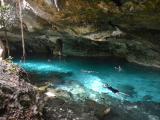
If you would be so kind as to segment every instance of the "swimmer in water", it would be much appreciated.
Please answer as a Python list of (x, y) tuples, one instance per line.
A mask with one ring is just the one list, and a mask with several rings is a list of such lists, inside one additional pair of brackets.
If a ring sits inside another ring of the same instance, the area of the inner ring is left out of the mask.
[(125, 99), (118, 94), (118, 93), (123, 94), (128, 96), (130, 95), (120, 92), (117, 90), (113, 88), (106, 83), (107, 84), (101, 85), (103, 88), (107, 88), (108, 89), (114, 93), (119, 97), (121, 98), (121, 100)]
[(94, 70), (89, 71), (85, 70), (80, 70), (83, 72), (94, 73), (94, 72), (97, 73), (99, 73), (94, 71)]
[(121, 70), (122, 69), (120, 65), (119, 68), (114, 67), (116, 68), (114, 69), (118, 69)]
[(120, 65), (118, 68), (114, 67), (116, 68), (114, 69), (119, 69), (119, 71), (123, 71)]
[(48, 63), (49, 62), (52, 60), (48, 59)]
[(23, 61), (21, 59), (19, 63), (22, 63)]

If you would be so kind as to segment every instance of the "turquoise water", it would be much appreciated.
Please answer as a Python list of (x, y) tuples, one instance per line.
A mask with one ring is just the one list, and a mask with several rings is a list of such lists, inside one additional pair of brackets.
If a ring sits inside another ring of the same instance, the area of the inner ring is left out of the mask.
[[(27, 56), (26, 57), (25, 65), (24, 63), (20, 63), (18, 62), (22, 59), (20, 55), (13, 55), (14, 59), (13, 60), (14, 62), (19, 64), (22, 67), (28, 72), (32, 72), (41, 75), (43, 74), (43, 78), (50, 79), (49, 77), (53, 78), (54, 75), (63, 73), (64, 76), (59, 77), (59, 79), (67, 80), (71, 80), (78, 81), (84, 85), (88, 90), (88, 93), (91, 89), (92, 91), (93, 97), (94, 95), (93, 91), (97, 92), (102, 93), (102, 92), (107, 93), (113, 97), (119, 99), (121, 98), (117, 97), (114, 93), (105, 88), (103, 88), (99, 85), (107, 83), (114, 88), (119, 90), (119, 91), (130, 95), (130, 97), (125, 96), (121, 95), (124, 99), (126, 101), (151, 101), (160, 102), (160, 97), (159, 99), (160, 93), (160, 69), (152, 67), (148, 67), (132, 63), (130, 63), (124, 59), (116, 58), (108, 58), (102, 57), (98, 58), (94, 57), (68, 57), (58, 56), (39, 54), (31, 54)], [(72, 88), (72, 94), (76, 94), (80, 92), (86, 92), (85, 90), (81, 88), (78, 84), (76, 87)], [(69, 86), (64, 82), (62, 83), (56, 84), (58, 85), (56, 86), (69, 91), (73, 86)], [(96, 71), (94, 73), (90, 73), (81, 71), (82, 70), (88, 70), (88, 71), (92, 70)], [(114, 68), (120, 65), (122, 67), (122, 71)], [(34, 82), (40, 82), (42, 77), (40, 77)], [(47, 62), (49, 58), (51, 61)]]

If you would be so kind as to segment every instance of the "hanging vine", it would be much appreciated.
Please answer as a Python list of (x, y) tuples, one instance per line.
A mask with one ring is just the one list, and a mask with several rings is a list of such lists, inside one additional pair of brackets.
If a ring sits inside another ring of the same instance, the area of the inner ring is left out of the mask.
[[(22, 42), (23, 52), (24, 64), (25, 62), (25, 54), (26, 56), (25, 48), (24, 37), (23, 32), (23, 28), (22, 15), (22, 9), (21, 5), (20, 0), (19, 0), (19, 4), (20, 18), (21, 28), (22, 38)], [(23, 2), (24, 4), (24, 1)]]

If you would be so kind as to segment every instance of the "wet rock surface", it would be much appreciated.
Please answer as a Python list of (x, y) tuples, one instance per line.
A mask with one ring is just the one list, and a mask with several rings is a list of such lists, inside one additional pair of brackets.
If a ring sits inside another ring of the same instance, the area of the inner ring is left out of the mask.
[[(47, 102), (44, 107), (44, 113), (46, 120), (57, 120), (59, 119), (64, 120), (68, 119), (69, 120), (75, 120), (79, 119), (80, 120), (96, 120), (100, 119), (110, 111), (110, 108), (107, 108), (105, 105), (96, 103), (95, 101), (88, 99), (87, 98), (84, 102), (80, 102), (70, 101), (66, 100), (64, 97), (58, 97), (54, 98), (49, 98), (45, 101)], [(53, 106), (50, 106), (51, 105)]]

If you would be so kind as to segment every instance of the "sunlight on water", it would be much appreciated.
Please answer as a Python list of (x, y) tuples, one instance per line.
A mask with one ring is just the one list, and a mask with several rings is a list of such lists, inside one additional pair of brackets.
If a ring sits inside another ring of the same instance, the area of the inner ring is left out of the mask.
[(52, 71), (63, 71), (64, 69), (55, 65), (51, 65), (46, 63), (24, 63), (26, 64), (20, 63), (19, 65), (27, 70), (43, 71), (49, 71), (47, 72)]
[[(160, 97), (159, 99), (160, 93), (160, 69), (149, 67), (147, 67), (128, 62), (123, 59), (105, 58), (95, 58), (73, 57), (59, 57), (43, 55), (38, 56), (34, 55), (30, 56), (27, 58), (26, 56), (26, 63), (19, 63), (20, 58), (19, 56), (15, 56), (13, 61), (17, 63), (21, 66), (27, 70), (25, 71), (31, 72), (36, 71), (40, 75), (43, 73), (48, 73), (44, 76), (49, 76), (47, 79), (50, 77), (58, 76), (59, 78), (57, 79), (70, 80), (75, 81), (75, 83), (69, 84), (57, 84), (57, 87), (59, 87), (72, 93), (73, 94), (84, 93), (88, 92), (92, 90), (96, 92), (95, 94), (91, 93), (90, 92), (90, 97), (97, 99), (96, 96), (97, 92), (102, 93), (106, 93), (110, 95), (119, 99), (116, 95), (107, 89), (106, 88), (102, 88), (101, 85), (107, 83), (114, 88), (122, 92), (130, 95), (130, 97), (122, 96), (125, 97), (125, 100), (132, 101), (153, 101), (160, 102)], [(121, 71), (120, 71), (114, 68), (119, 66), (120, 64), (123, 70)], [(89, 71), (94, 70), (97, 72), (93, 72), (91, 73), (80, 71), (82, 70), (87, 70)], [(47, 59), (51, 59), (50, 63)], [(56, 76), (54, 72), (58, 72)], [(76, 83), (77, 80), (80, 83)]]
[(91, 83), (91, 89), (95, 90), (96, 91), (100, 91), (100, 88), (99, 88), (102, 83), (101, 84), (100, 79), (96, 78), (98, 79), (93, 79), (93, 81)]

